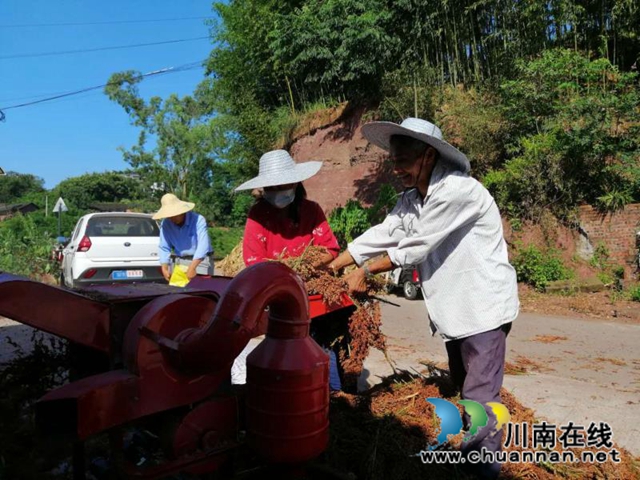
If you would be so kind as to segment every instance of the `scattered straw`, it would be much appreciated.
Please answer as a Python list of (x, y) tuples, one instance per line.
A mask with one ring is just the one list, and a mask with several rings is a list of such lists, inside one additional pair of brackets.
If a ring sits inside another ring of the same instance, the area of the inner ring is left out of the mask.
[[(372, 480), (402, 480), (412, 478), (427, 478), (439, 480), (456, 478), (462, 480), (474, 478), (461, 471), (459, 466), (451, 464), (423, 464), (415, 454), (436, 442), (440, 427), (433, 406), (425, 399), (429, 397), (442, 398), (457, 404), (459, 398), (452, 386), (448, 375), (418, 376), (406, 372), (387, 379), (382, 384), (359, 396), (343, 394), (333, 396), (330, 410), (331, 440), (329, 449), (325, 455), (328, 465), (356, 478), (366, 478)], [(640, 477), (640, 469), (637, 462), (629, 453), (615, 445), (620, 454), (621, 462), (558, 464), (524, 463), (504, 463), (500, 478), (521, 479), (607, 479), (626, 480)], [(529, 447), (525, 449), (512, 444), (505, 450), (512, 451), (533, 450), (533, 434), (531, 426), (540, 423), (533, 411), (520, 403), (513, 394), (502, 388), (501, 400), (510, 412), (512, 424), (527, 423)], [(450, 439), (449, 445), (454, 449), (459, 446), (459, 435)], [(578, 458), (584, 450), (596, 450), (589, 448), (572, 448)], [(375, 470), (370, 469), (370, 462), (375, 458)], [(564, 432), (556, 428), (556, 439)], [(559, 441), (556, 450), (560, 451), (562, 447)]]
[(599, 357), (594, 360), (601, 362), (607, 362), (617, 366), (626, 366), (627, 364), (626, 362), (618, 359), (612, 358)]
[(516, 358), (514, 363), (510, 362), (505, 362), (505, 368), (504, 373), (510, 375), (516, 375), (527, 374), (531, 372), (544, 372), (553, 371), (554, 369), (550, 367), (544, 365), (521, 355), (516, 357)]
[(244, 262), (243, 256), (242, 241), (240, 241), (225, 258), (218, 263), (218, 267), (221, 271), (223, 275), (232, 277), (238, 274), (245, 267)]
[(538, 335), (530, 340), (535, 341), (543, 343), (554, 343), (567, 340), (567, 336), (547, 335)]

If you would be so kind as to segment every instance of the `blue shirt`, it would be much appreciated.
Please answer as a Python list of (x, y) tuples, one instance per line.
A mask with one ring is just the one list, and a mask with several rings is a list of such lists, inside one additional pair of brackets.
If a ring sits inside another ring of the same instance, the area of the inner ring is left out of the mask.
[(176, 256), (193, 256), (194, 259), (204, 259), (212, 250), (205, 218), (201, 215), (191, 211), (186, 213), (185, 220), (181, 227), (177, 225), (169, 219), (164, 219), (161, 224), (160, 230), (159, 253), (159, 259), (161, 264), (168, 264), (172, 248)]

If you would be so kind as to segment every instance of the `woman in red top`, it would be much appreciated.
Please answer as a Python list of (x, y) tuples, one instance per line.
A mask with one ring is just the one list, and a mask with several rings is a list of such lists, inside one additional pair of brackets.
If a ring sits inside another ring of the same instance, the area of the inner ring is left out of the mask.
[[(306, 198), (306, 192), (301, 182), (315, 175), (321, 167), (323, 163), (313, 161), (297, 165), (287, 151), (281, 150), (266, 152), (260, 159), (258, 176), (241, 185), (235, 190), (263, 189), (263, 195), (250, 210), (246, 224), (243, 241), (243, 256), (245, 265), (249, 266), (264, 261), (302, 255), (307, 247), (311, 245), (325, 247), (327, 253), (318, 261), (317, 266), (331, 262), (339, 253), (339, 245), (320, 206)], [(326, 347), (330, 357), (330, 389), (341, 390), (341, 384), (335, 352)], [(250, 350), (249, 346), (235, 362), (231, 372), (242, 370), (242, 365)], [(318, 339), (316, 331), (322, 330), (321, 326), (315, 327), (312, 323), (312, 336)]]
[(263, 188), (264, 194), (250, 210), (246, 224), (243, 241), (243, 256), (246, 267), (267, 260), (300, 256), (310, 244), (323, 247), (328, 251), (318, 264), (327, 264), (337, 256), (340, 248), (320, 206), (306, 198), (306, 192), (301, 182), (316, 174), (321, 166), (321, 162), (311, 162), (296, 164), (289, 154), (282, 149), (265, 153), (260, 160), (260, 172), (258, 176), (240, 186), (236, 190)]

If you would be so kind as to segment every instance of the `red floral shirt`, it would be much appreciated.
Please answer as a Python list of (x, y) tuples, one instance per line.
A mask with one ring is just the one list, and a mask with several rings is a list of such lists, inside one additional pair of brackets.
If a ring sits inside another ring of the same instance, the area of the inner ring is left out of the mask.
[(250, 210), (245, 228), (243, 243), (243, 256), (245, 265), (249, 266), (265, 260), (301, 255), (307, 246), (312, 245), (325, 247), (335, 258), (339, 251), (338, 243), (327, 221), (324, 213), (319, 205), (312, 201), (303, 199), (300, 205), (299, 218), (299, 224), (295, 225), (289, 217), (281, 215), (281, 211), (264, 200), (257, 203)]

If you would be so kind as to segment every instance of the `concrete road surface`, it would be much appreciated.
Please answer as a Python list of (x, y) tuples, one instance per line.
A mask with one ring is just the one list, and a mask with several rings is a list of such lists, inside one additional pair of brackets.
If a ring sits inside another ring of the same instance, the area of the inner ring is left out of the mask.
[[(640, 455), (640, 426), (636, 419), (640, 417), (640, 325), (619, 324), (604, 320), (580, 319), (522, 313), (515, 322), (507, 341), (507, 361), (517, 365), (529, 365), (530, 373), (522, 375), (506, 375), (504, 385), (526, 406), (533, 408), (538, 416), (558, 425), (572, 421), (576, 424), (588, 426), (591, 421), (610, 423), (614, 436), (613, 440), (636, 456)], [(410, 301), (391, 295), (388, 299), (402, 306), (400, 308), (382, 303), (383, 331), (388, 337), (389, 355), (399, 368), (425, 370), (419, 361), (446, 362), (446, 353), (443, 340), (438, 336), (431, 338), (423, 300)], [(365, 371), (361, 380), (360, 388), (377, 383), (383, 377), (393, 372), (381, 352), (373, 351), (365, 363)]]

